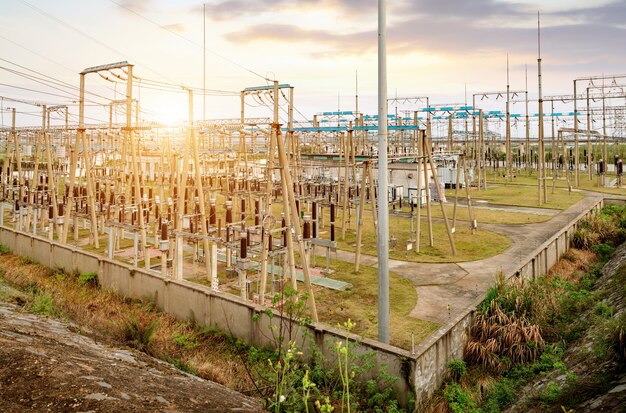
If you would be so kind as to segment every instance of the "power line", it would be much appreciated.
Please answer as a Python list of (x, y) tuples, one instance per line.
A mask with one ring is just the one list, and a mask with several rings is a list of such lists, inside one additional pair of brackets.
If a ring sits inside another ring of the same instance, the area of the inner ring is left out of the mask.
[[(53, 77), (24, 66), (3, 58), (0, 58), (3, 61), (34, 73), (45, 78), (50, 79), (45, 81), (78, 91), (80, 91), (79, 87), (63, 81), (56, 79)], [(107, 100), (111, 100), (109, 98), (87, 90), (85, 90), (85, 93), (94, 96)]]
[(124, 56), (131, 60), (139, 63), (147, 69), (165, 79), (169, 81), (174, 82), (170, 78), (153, 69), (149, 66), (142, 63), (138, 60), (132, 58), (126, 54), (110, 46), (98, 39), (86, 33), (64, 21), (37, 7), (33, 5), (25, 0), (18, 0), (37, 12), (72, 30), (87, 38), (100, 45), (122, 56)]
[[(0, 69), (5, 70), (18, 76), (20, 76), (53, 89), (66, 93), (71, 93), (74, 98), (79, 99), (79, 95), (73, 93), (61, 88), (54, 86), (48, 83), (52, 83), (45, 80), (41, 80), (35, 76), (31, 75), (11, 69), (4, 67), (0, 66)], [(98, 104), (98, 102), (85, 98), (85, 100), (94, 103)]]
[(38, 90), (22, 87), (8, 84), (0, 83), (0, 86), (10, 87), (12, 88), (29, 91), (48, 95), (60, 97), (67, 99), (69, 99), (73, 102), (75, 98), (71, 96), (67, 96), (54, 93), (50, 92), (46, 92)]
[(112, 3), (127, 10), (141, 18), (147, 21), (161, 29), (167, 31), (172, 34), (203, 50), (204, 50), (228, 62), (246, 71), (267, 81), (273, 81), (262, 75), (257, 72), (238, 63), (233, 60), (222, 55), (210, 49), (206, 48), (198, 43), (166, 27), (134, 10), (125, 5), (121, 4), (114, 0), (108, 0)]

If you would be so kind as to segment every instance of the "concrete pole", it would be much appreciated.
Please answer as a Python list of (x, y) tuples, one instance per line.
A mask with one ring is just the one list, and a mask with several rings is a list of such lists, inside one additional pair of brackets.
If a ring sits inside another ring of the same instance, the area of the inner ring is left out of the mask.
[(360, 264), (361, 246), (363, 222), (363, 211), (365, 207), (366, 180), (367, 178), (366, 172), (367, 168), (367, 162), (364, 162), (362, 170), (362, 178), (361, 189), (359, 197), (358, 211), (358, 215), (356, 225), (356, 242), (355, 265), (355, 272), (358, 273)]
[(133, 66), (128, 64), (127, 94), (126, 99), (126, 127), (127, 127), (130, 140), (129, 141), (131, 149), (131, 157), (135, 188), (134, 198), (137, 205), (138, 222), (142, 244), (142, 248), (144, 260), (144, 265), (145, 269), (150, 269), (150, 260), (146, 231), (144, 223), (143, 209), (141, 195), (141, 185), (139, 177), (139, 171), (140, 157), (136, 143), (133, 138), (131, 118), (132, 106), (132, 80)]
[[(307, 254), (302, 235), (299, 217), (297, 212), (291, 176), (289, 175), (288, 163), (282, 138), (277, 135), (277, 147), (281, 168), (283, 187), (283, 200), (289, 200), (285, 202), (285, 218), (287, 229), (287, 242), (290, 243), (291, 228), (293, 228), (298, 245), (302, 264), (302, 270), (304, 279), (305, 287), (307, 291), (312, 320), (318, 323), (318, 318), (314, 295), (311, 284), (310, 277), (309, 266), (306, 258)], [(288, 221), (289, 213), (291, 214), (291, 226)], [(293, 272), (293, 278), (295, 281), (295, 268), (292, 268)], [(275, 87), (277, 87), (278, 82), (275, 82)], [(291, 250), (293, 254), (293, 248)]]
[(529, 110), (528, 87), (528, 82), (527, 65), (525, 65), (525, 82), (526, 86), (525, 97), (525, 157), (524, 157), (526, 165), (527, 174), (530, 176), (531, 172), (531, 162), (530, 153), (531, 155), (530, 146), (530, 129)]
[(456, 175), (455, 194), (455, 198), (453, 206), (452, 229), (453, 233), (455, 231), (456, 223), (456, 217), (458, 201), (460, 181), (461, 163), (461, 157), (460, 155), (457, 159), (456, 168)]
[[(537, 58), (538, 66), (538, 114), (539, 120), (538, 129), (539, 127), (538, 136), (538, 163), (537, 167), (538, 173), (537, 172), (538, 192), (538, 205), (541, 206), (545, 199), (542, 200), (542, 184), (545, 184), (542, 173), (543, 165), (543, 147), (542, 149), (544, 135), (543, 114), (542, 82), (541, 79), (541, 62), (540, 43), (540, 39), (538, 35), (538, 60)], [(538, 34), (539, 32), (539, 14), (538, 16)]]
[(93, 243), (96, 249), (99, 248), (99, 239), (98, 235), (95, 197), (95, 193), (91, 171), (91, 159), (87, 143), (84, 124), (84, 120), (85, 100), (84, 96), (85, 92), (84, 78), (85, 74), (81, 74), (81, 82), (79, 104), (79, 128), (77, 132), (81, 138), (83, 149), (83, 155), (85, 166), (85, 175), (87, 186), (87, 197), (90, 213), (90, 232)]
[(554, 100), (551, 100), (551, 136), (552, 134), (551, 141), (551, 146), (552, 180), (552, 188), (551, 193), (553, 194), (555, 193), (556, 179), (556, 164), (557, 160), (556, 159), (558, 152), (556, 148), (555, 135), (555, 127), (554, 104)]
[(374, 227), (374, 231), (376, 239), (378, 241), (378, 218), (376, 196), (375, 183), (372, 165), (368, 163), (367, 168), (367, 172), (369, 180), (369, 186), (371, 207), (372, 217)]
[(388, 142), (387, 119), (387, 79), (386, 44), (386, 0), (378, 0), (378, 159), (378, 186), (379, 190), (378, 207), (378, 333), (379, 342), (389, 343), (389, 270), (388, 266), (389, 252), (389, 226), (388, 203), (388, 167), (387, 150)]
[[(421, 223), (421, 203), (422, 181), (421, 171), (423, 151), (423, 133), (417, 129), (418, 138), (417, 136), (417, 146), (418, 150), (416, 151), (417, 157), (417, 201), (416, 242), (416, 246), (415, 250), (418, 254), (420, 251)], [(416, 122), (417, 126), (417, 112), (414, 114)]]
[(586, 100), (587, 112), (586, 116), (587, 122), (587, 143), (586, 147), (587, 151), (587, 158), (586, 160), (587, 164), (588, 180), (591, 181), (593, 180), (593, 170), (591, 158), (592, 151), (591, 146), (591, 118), (590, 107), (589, 86), (586, 89)]
[(44, 137), (46, 149), (47, 164), (48, 182), (48, 189), (51, 195), (51, 199), (53, 210), (53, 221), (49, 223), (51, 230), (50, 232), (53, 236), (54, 232), (53, 227), (57, 225), (58, 215), (57, 190), (53, 168), (53, 160), (51, 150), (51, 144), (49, 134), (45, 133)]
[[(485, 154), (484, 131), (484, 121), (483, 112), (481, 108), (479, 111), (479, 144), (480, 150), (479, 175), (479, 189), (481, 189), (480, 183), (482, 175), (482, 183), (483, 181), (482, 189), (487, 189), (487, 181), (486, 177), (487, 173)], [(530, 151), (530, 147), (528, 147), (527, 151)]]
[(477, 224), (474, 215), (471, 199), (470, 189), (470, 185), (468, 183), (468, 170), (466, 162), (466, 158), (464, 155), (462, 164), (465, 180), (465, 187), (467, 202), (468, 213), (470, 221), (470, 225), (472, 233), (474, 235), (476, 230)]
[(506, 129), (505, 133), (506, 139), (505, 151), (506, 161), (506, 180), (509, 181), (512, 179), (511, 165), (512, 161), (511, 154), (511, 132), (510, 109), (510, 99), (509, 64), (509, 58), (507, 53), (507, 82), (506, 99), (507, 97), (506, 106)]
[(212, 281), (213, 277), (217, 277), (217, 275), (211, 272), (212, 268), (210, 260), (210, 249), (208, 237), (208, 229), (206, 219), (207, 215), (206, 212), (204, 191), (203, 189), (201, 168), (199, 158), (198, 144), (195, 138), (193, 126), (193, 91), (189, 89), (189, 138), (193, 152), (196, 190), (198, 191), (198, 198), (201, 226), (201, 232), (204, 237), (203, 242), (204, 256), (208, 281)]
[[(430, 183), (428, 173), (429, 165), (427, 161), (428, 158), (427, 155), (429, 151), (427, 148), (430, 144), (429, 138), (431, 129), (430, 122), (430, 113), (427, 120), (427, 131), (426, 135), (422, 138), (422, 157), (424, 164), (423, 172), (424, 178), (424, 186), (426, 198), (426, 206), (428, 229), (428, 234), (429, 246), (433, 247), (434, 243), (434, 239), (432, 223), (431, 198), (430, 191)], [(431, 170), (431, 177), (437, 172)]]
[(580, 183), (579, 180), (579, 166), (578, 161), (579, 157), (578, 152), (579, 151), (578, 144), (578, 124), (577, 101), (577, 80), (574, 80), (574, 130), (575, 147), (574, 160), (574, 168), (575, 186), (577, 189)]
[(444, 194), (441, 189), (437, 175), (429, 143), (426, 146), (426, 151), (431, 170), (435, 185), (438, 196), (443, 218), (451, 249), (451, 253), (453, 256), (456, 255), (456, 250), (454, 241), (448, 218), (443, 203), (443, 198)]
[[(603, 160), (605, 163), (605, 174), (607, 173), (608, 163), (608, 152), (606, 142), (607, 131), (606, 126), (606, 102), (604, 94), (604, 79), (603, 77), (602, 94), (602, 123), (603, 131), (602, 136), (603, 134)], [(602, 185), (604, 188), (606, 181), (603, 176), (601, 176), (602, 181)]]
[(24, 193), (24, 176), (22, 168), (21, 155), (21, 151), (19, 139), (17, 134), (15, 130), (16, 120), (16, 110), (14, 107), (12, 110), (12, 132), (14, 140), (15, 150), (15, 155), (18, 171), (19, 193), (19, 199), (20, 203), (23, 199)]

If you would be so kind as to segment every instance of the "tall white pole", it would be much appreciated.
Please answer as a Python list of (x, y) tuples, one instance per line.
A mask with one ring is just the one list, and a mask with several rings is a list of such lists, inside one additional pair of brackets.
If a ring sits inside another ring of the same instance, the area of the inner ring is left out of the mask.
[(543, 108), (542, 85), (541, 58), (540, 26), (539, 13), (538, 14), (538, 60), (537, 58), (538, 66), (538, 113), (539, 118), (538, 149), (538, 201), (538, 205), (542, 205), (542, 203), (546, 201), (544, 191), (544, 197), (542, 200), (542, 185), (545, 185), (543, 173), (543, 149), (544, 129)]
[(203, 122), (206, 122), (206, 3), (203, 3)]
[(388, 179), (387, 150), (388, 142), (387, 119), (387, 82), (386, 59), (386, 0), (378, 0), (378, 109), (378, 199), (378, 308), (378, 325), (379, 341), (389, 344), (389, 270), (388, 266), (389, 250), (388, 231), (389, 227), (388, 216)]

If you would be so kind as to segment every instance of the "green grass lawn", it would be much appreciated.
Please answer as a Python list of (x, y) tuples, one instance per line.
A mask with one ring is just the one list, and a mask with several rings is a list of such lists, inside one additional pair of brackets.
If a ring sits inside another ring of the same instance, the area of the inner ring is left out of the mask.
[[(407, 244), (416, 236), (411, 231), (410, 218), (398, 215), (391, 215), (389, 221), (389, 234), (396, 239), (395, 246), (389, 249), (389, 258), (394, 259), (415, 262), (455, 262), (472, 261), (486, 258), (497, 255), (507, 249), (512, 244), (506, 236), (479, 227), (473, 235), (467, 222), (457, 222), (456, 231), (453, 235), (457, 251), (456, 255), (452, 256), (449, 242), (444, 223), (439, 220), (433, 222), (433, 246), (428, 246), (428, 227), (426, 218), (422, 218), (421, 225), (420, 252), (415, 251), (415, 242), (411, 251), (407, 251)], [(377, 249), (376, 238), (370, 212), (364, 216), (362, 243), (362, 254), (369, 255), (377, 255)], [(356, 232), (354, 228), (355, 217), (353, 215), (351, 227), (346, 232), (346, 240), (341, 240), (341, 232), (340, 223), (337, 224), (336, 233), (337, 245), (339, 249), (349, 251), (356, 251)], [(329, 238), (329, 229), (328, 225), (320, 232), (321, 238)]]
[[(344, 291), (338, 291), (313, 285), (313, 293), (315, 297), (319, 321), (332, 326), (344, 323), (349, 319), (356, 323), (353, 333), (376, 339), (378, 334), (377, 311), (378, 288), (377, 283), (377, 268), (362, 265), (358, 274), (354, 273), (354, 264), (337, 260), (331, 260), (331, 268), (335, 271), (330, 278), (351, 283), (352, 287)], [(416, 290), (410, 281), (395, 273), (390, 272), (390, 339), (392, 345), (411, 350), (411, 334), (415, 334), (415, 343), (419, 343), (439, 328), (440, 324), (411, 317), (408, 315), (416, 305), (418, 299)], [(227, 278), (224, 264), (220, 262), (219, 273), (220, 283), (234, 282), (237, 278)], [(200, 277), (187, 280), (204, 285), (211, 285), (205, 277)], [(235, 288), (227, 288), (227, 293), (239, 296), (241, 292)], [(298, 290), (303, 293), (305, 289), (304, 283), (298, 281)], [(256, 291), (258, 280), (253, 282), (253, 290)], [(268, 297), (270, 286), (268, 282)], [(257, 273), (249, 275), (254, 277)]]
[[(584, 198), (584, 195), (578, 192), (570, 192), (564, 188), (557, 188), (554, 194), (551, 193), (551, 186), (548, 187), (548, 202), (539, 206), (537, 205), (538, 193), (537, 187), (528, 186), (524, 186), (517, 184), (509, 184), (490, 187), (487, 190), (473, 191), (473, 200), (486, 200), (492, 203), (496, 204), (516, 206), (545, 208), (562, 210), (566, 209), (575, 203)], [(454, 196), (454, 190), (447, 189), (446, 196)]]
[[(377, 281), (377, 269), (369, 266), (361, 266), (358, 274), (353, 273), (354, 267), (353, 263), (332, 260), (331, 265), (336, 272), (329, 277), (350, 283), (354, 286), (346, 291), (337, 291), (315, 286), (314, 291), (320, 321), (332, 325), (342, 324), (349, 319), (357, 323), (353, 331), (366, 337), (377, 338), (378, 334), (377, 311), (378, 290)], [(390, 341), (392, 345), (411, 350), (411, 334), (415, 334), (415, 342), (418, 343), (430, 336), (441, 324), (409, 317), (410, 312), (418, 302), (417, 291), (410, 281), (390, 271)]]
[[(482, 223), (505, 224), (523, 224), (549, 221), (553, 217), (548, 214), (522, 213), (509, 211), (491, 210), (476, 208), (477, 203), (473, 200), (473, 214), (479, 225)], [(457, 227), (467, 225), (469, 220), (469, 212), (467, 206), (458, 204), (456, 212)], [(449, 197), (447, 202), (444, 206), (448, 218), (452, 223), (453, 211), (453, 197)], [(438, 203), (433, 203), (431, 210), (432, 217), (437, 218), (444, 218)], [(426, 208), (421, 208), (421, 215), (422, 219), (427, 216)], [(406, 212), (410, 212), (410, 207), (403, 206), (402, 211)], [(472, 191), (472, 198), (481, 192), (476, 191)], [(465, 198), (460, 193), (459, 198), (461, 201)]]
[[(536, 172), (528, 176), (525, 171), (520, 171), (513, 180), (508, 180), (500, 174), (487, 173), (487, 184), (523, 185), (536, 186), (537, 182)], [(580, 185), (577, 189), (613, 194), (625, 194), (626, 188), (607, 187), (599, 186), (597, 177), (594, 173), (593, 179), (589, 181), (587, 171), (581, 170), (579, 175), (580, 179)], [(568, 182), (566, 176), (561, 172), (554, 183), (555, 188), (568, 188)], [(548, 176), (547, 185), (549, 193), (549, 198), (551, 193), (553, 182), (550, 170)], [(575, 178), (573, 172), (570, 172), (570, 185), (575, 189)], [(614, 180), (614, 174), (607, 175)], [(536, 202), (536, 194), (535, 199)]]

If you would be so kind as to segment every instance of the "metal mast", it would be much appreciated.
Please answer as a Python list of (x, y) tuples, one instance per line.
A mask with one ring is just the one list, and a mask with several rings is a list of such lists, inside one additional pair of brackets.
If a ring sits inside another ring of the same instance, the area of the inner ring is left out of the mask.
[(388, 260), (389, 256), (388, 211), (388, 177), (387, 152), (388, 142), (387, 119), (387, 84), (386, 61), (386, 0), (378, 0), (378, 159), (378, 224), (378, 327), (379, 341), (389, 344), (389, 275)]

